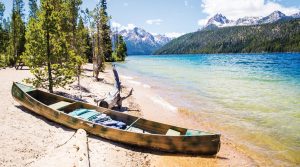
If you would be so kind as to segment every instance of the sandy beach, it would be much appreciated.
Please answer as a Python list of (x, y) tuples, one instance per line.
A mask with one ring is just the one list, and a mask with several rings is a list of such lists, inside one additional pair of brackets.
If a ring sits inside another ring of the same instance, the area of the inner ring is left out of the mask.
[[(11, 95), (11, 87), (13, 81), (21, 82), (24, 78), (31, 77), (30, 70), (16, 70), (13, 68), (0, 69), (0, 93), (1, 103), (0, 121), (1, 125), (0, 130), (0, 166), (74, 166), (74, 154), (75, 150), (72, 137), (76, 131), (65, 127), (32, 113), (14, 101)], [(257, 159), (253, 159), (244, 153), (236, 146), (224, 135), (222, 135), (221, 151), (215, 156), (210, 157), (190, 155), (172, 154), (165, 153), (127, 145), (114, 142), (95, 136), (89, 134), (88, 139), (90, 166), (94, 167), (105, 166), (124, 166), (128, 167), (135, 166), (218, 166), (250, 166), (267, 165)], [(189, 128), (211, 131), (216, 131), (208, 125), (204, 123), (198, 123), (194, 119), (172, 107), (167, 105), (157, 98), (158, 96), (151, 90), (151, 86), (137, 83), (126, 77), (120, 76), (123, 87), (122, 96), (126, 96), (131, 88), (134, 88), (133, 95), (124, 101), (122, 110), (127, 113), (156, 121)], [(77, 81), (64, 89), (60, 88), (54, 90), (57, 92), (63, 92), (68, 94), (77, 96), (82, 95), (82, 98), (95, 106), (94, 97), (103, 98), (113, 87), (113, 74), (109, 64), (105, 72), (100, 74), (101, 81), (96, 82), (92, 76), (91, 64), (84, 67), (84, 73), (81, 79), (81, 84), (83, 88), (82, 94), (76, 87)]]

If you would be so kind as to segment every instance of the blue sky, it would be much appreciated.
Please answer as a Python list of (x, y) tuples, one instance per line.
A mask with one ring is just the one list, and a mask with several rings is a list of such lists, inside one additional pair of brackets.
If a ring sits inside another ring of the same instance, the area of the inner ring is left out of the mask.
[[(111, 24), (120, 28), (129, 28), (135, 26), (141, 27), (148, 31), (153, 33), (173, 35), (195, 31), (205, 24), (210, 17), (217, 13), (221, 13), (230, 19), (235, 19), (246, 16), (265, 16), (278, 9), (288, 15), (289, 15), (300, 11), (300, 0), (108, 0), (108, 12), (112, 17)], [(82, 9), (88, 8), (93, 9), (98, 0), (83, 0)], [(8, 17), (12, 7), (12, 0), (0, 0), (5, 3), (6, 8), (5, 15)], [(28, 5), (28, 0), (24, 0), (25, 4)], [(28, 12), (28, 6), (24, 7)]]

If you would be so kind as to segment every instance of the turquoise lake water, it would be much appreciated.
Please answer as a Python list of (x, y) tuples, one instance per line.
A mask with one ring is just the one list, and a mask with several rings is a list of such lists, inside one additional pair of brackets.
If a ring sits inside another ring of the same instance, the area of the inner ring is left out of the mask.
[(122, 75), (133, 76), (139, 81), (149, 85), (161, 95), (165, 99), (178, 108), (182, 108), (202, 116), (198, 119), (204, 122), (213, 122), (214, 128), (221, 133), (232, 139), (239, 145), (253, 155), (258, 156), (263, 156), (271, 160), (273, 164), (290, 165), (299, 165), (300, 159), (300, 54), (292, 53), (294, 54), (285, 53), (287, 54), (208, 54), (190, 55), (128, 56), (125, 63), (116, 63)]

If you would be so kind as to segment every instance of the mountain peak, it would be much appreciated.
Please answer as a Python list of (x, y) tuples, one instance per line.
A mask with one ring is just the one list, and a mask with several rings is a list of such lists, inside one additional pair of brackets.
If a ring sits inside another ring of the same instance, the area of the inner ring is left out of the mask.
[(285, 14), (278, 10), (277, 10), (273, 12), (268, 16), (272, 15), (277, 16), (282, 16), (280, 17), (287, 16)]
[(223, 15), (219, 13), (213, 16), (213, 17), (208, 20), (207, 26), (213, 24), (217, 25), (218, 27), (218, 25), (227, 24), (231, 21), (228, 19)]
[(170, 41), (172, 39), (164, 35), (156, 35), (152, 34), (141, 28), (137, 27), (133, 27), (132, 29), (125, 29), (119, 32), (113, 32), (122, 35), (127, 45), (129, 55), (136, 54), (150, 54), (154, 51)]
[(267, 16), (262, 18), (259, 22), (259, 23), (263, 24), (268, 23), (272, 23), (281, 19), (285, 17), (286, 17), (286, 15), (280, 11), (277, 10), (277, 11), (272, 12), (271, 14)]

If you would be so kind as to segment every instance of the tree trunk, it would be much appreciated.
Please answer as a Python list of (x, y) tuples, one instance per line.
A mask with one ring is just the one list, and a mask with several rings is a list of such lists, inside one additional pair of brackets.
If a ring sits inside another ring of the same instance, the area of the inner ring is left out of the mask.
[(102, 66), (102, 55), (101, 51), (100, 38), (100, 29), (99, 25), (100, 26), (98, 22), (97, 27), (97, 50), (96, 59), (96, 63), (95, 76), (96, 80), (99, 80), (99, 74), (101, 70)]
[(53, 81), (51, 69), (51, 57), (50, 53), (51, 55), (50, 48), (50, 41), (49, 26), (48, 20), (49, 16), (49, 9), (46, 9), (46, 21), (47, 19), (46, 24), (47, 24), (46, 27), (46, 33), (47, 49), (47, 56), (48, 60), (47, 61), (48, 71), (49, 87), (49, 92), (52, 93), (53, 93)]

